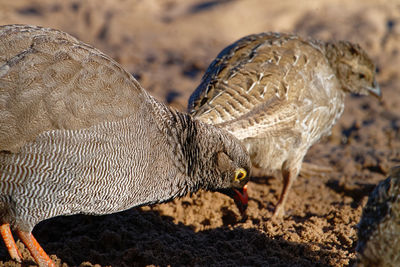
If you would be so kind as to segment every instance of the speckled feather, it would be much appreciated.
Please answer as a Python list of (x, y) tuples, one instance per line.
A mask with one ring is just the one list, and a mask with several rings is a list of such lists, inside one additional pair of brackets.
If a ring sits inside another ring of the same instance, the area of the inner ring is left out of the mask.
[(392, 169), (388, 178), (380, 182), (369, 196), (368, 201), (363, 211), (358, 228), (358, 242), (356, 250), (359, 254), (359, 266), (400, 266), (400, 165)]
[(303, 159), (308, 149), (323, 136), (330, 134), (332, 127), (343, 112), (345, 92), (365, 94), (372, 92), (379, 95), (380, 91), (376, 86), (374, 75), (375, 71), (374, 65), (364, 51), (357, 45), (346, 42), (325, 43), (317, 40), (306, 40), (296, 35), (272, 33), (262, 33), (245, 37), (225, 48), (210, 65), (202, 79), (201, 83), (189, 99), (188, 110), (195, 117), (205, 122), (224, 128), (243, 141), (250, 154), (253, 165), (263, 169), (267, 175), (280, 176), (281, 172), (286, 172), (290, 183), (299, 173)]
[(135, 206), (166, 201), (202, 189), (215, 191), (231, 188), (241, 188), (248, 181), (248, 177), (240, 181), (234, 180), (235, 169), (242, 168), (250, 172), (250, 161), (246, 150), (238, 140), (226, 131), (193, 119), (188, 115), (170, 109), (146, 93), (135, 79), (114, 61), (99, 51), (60, 31), (33, 26), (12, 25), (0, 27), (0, 219), (2, 223), (10, 223), (12, 228), (28, 232), (40, 221), (56, 216), (80, 213), (93, 214), (104, 214), (120, 211)]

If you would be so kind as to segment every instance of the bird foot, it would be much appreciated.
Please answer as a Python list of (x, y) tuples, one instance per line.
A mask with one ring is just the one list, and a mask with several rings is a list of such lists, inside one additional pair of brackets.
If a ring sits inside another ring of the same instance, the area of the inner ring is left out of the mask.
[(16, 261), (20, 263), (22, 262), (21, 260), (22, 256), (17, 247), (10, 228), (10, 226), (8, 223), (0, 226), (0, 229), (1, 235), (8, 251), (11, 258)]
[(276, 220), (278, 220), (282, 219), (285, 214), (284, 205), (283, 205), (280, 203), (278, 203), (275, 208), (274, 211), (274, 212), (271, 219)]
[(17, 233), (22, 242), (23, 242), (28, 249), (38, 265), (41, 267), (55, 267), (54, 263), (46, 253), (30, 232), (26, 232), (18, 230), (17, 229)]

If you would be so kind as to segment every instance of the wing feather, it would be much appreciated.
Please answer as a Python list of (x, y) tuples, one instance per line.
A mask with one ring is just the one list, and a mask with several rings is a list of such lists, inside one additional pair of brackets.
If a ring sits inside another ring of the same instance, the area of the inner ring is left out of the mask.
[(63, 32), (34, 26), (16, 25), (0, 26), (0, 149), (15, 152), (27, 142), (34, 140), (37, 135), (45, 131), (60, 129), (75, 129), (86, 128), (104, 121), (118, 120), (128, 116), (137, 110), (147, 95), (136, 80), (117, 63), (98, 50), (86, 44)]
[[(304, 99), (314, 97), (307, 94), (311, 91), (306, 88), (310, 83), (310, 75), (318, 64), (326, 64), (324, 56), (307, 41), (303, 41), (300, 37), (287, 34), (263, 33), (245, 37), (224, 49), (211, 64), (202, 79), (201, 83), (189, 99), (188, 111), (197, 118), (208, 123), (219, 125), (234, 134), (237, 138), (242, 139), (253, 137), (257, 137), (294, 126), (299, 114), (312, 111), (312, 107)], [(308, 64), (311, 60), (314, 64)]]

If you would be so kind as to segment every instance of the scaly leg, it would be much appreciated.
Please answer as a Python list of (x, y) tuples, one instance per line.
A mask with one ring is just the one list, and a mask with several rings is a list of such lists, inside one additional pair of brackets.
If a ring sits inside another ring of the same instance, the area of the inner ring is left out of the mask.
[(278, 202), (275, 207), (274, 213), (272, 217), (273, 218), (282, 218), (285, 212), (285, 204), (287, 200), (292, 185), (298, 174), (298, 171), (296, 171), (296, 168), (290, 168), (290, 167), (287, 161), (286, 160), (282, 166), (283, 186), (281, 194)]
[(10, 226), (8, 223), (0, 225), (0, 229), (1, 235), (3, 239), (10, 256), (12, 259), (20, 263), (21, 263), (21, 255), (17, 247), (11, 231)]
[(17, 233), (21, 240), (25, 245), (28, 249), (35, 260), (40, 267), (55, 267), (55, 265), (53, 262), (33, 236), (32, 233), (18, 230), (17, 229)]

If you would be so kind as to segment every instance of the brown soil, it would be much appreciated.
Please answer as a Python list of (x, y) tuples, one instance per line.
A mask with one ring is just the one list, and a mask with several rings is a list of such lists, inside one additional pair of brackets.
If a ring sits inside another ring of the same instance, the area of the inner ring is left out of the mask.
[[(18, 1), (0, 0), (0, 24), (32, 24), (61, 29), (102, 50), (120, 62), (151, 94), (181, 110), (185, 109), (188, 97), (195, 88), (208, 65), (221, 49), (244, 35), (266, 31), (286, 31), (321, 39), (346, 39), (361, 44), (373, 58), (379, 69), (378, 79), (384, 95), (381, 102), (372, 97), (347, 96), (345, 113), (333, 129), (332, 135), (311, 148), (306, 158), (307, 162), (332, 168), (332, 172), (308, 175), (300, 178), (295, 182), (287, 204), (287, 213), (282, 221), (271, 221), (270, 216), (282, 185), (281, 180), (271, 177), (254, 177), (249, 186), (250, 199), (247, 219), (242, 222), (232, 201), (221, 194), (202, 192), (165, 204), (139, 208), (106, 216), (76, 216), (55, 218), (42, 222), (33, 231), (38, 240), (55, 261), (63, 266), (91, 266), (95, 264), (118, 266), (166, 265), (299, 266), (351, 266), (356, 260), (357, 224), (368, 195), (378, 181), (384, 179), (390, 167), (400, 164), (400, 98), (399, 94), (400, 32), (400, 5), (394, 1), (297, 1), (231, 0), (209, 1), (189, 0), (51, 1)], [(13, 265), (2, 242), (0, 248), (0, 259), (7, 267)], [(26, 259), (30, 253), (18, 242)]]

